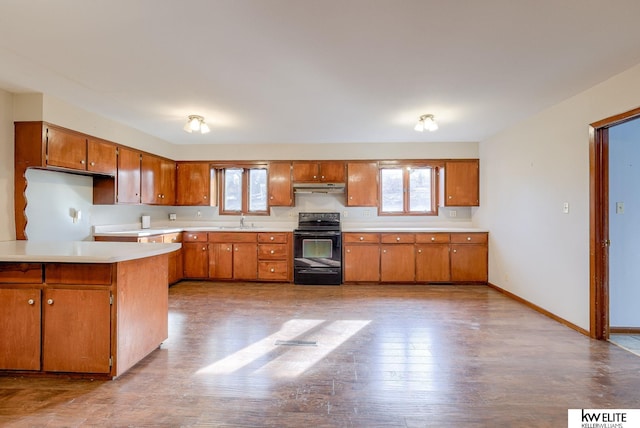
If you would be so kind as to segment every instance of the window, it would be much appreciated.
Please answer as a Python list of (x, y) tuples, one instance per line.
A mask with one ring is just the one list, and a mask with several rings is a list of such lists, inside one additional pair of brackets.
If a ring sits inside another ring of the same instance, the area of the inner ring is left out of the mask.
[(243, 168), (232, 167), (220, 169), (222, 187), (221, 191), (220, 214), (267, 214), (268, 210), (267, 195), (267, 172), (266, 168)]
[(385, 167), (380, 169), (381, 202), (379, 213), (383, 215), (437, 215), (437, 210), (435, 198), (436, 178), (435, 168), (431, 166), (423, 166), (401, 165), (403, 166)]

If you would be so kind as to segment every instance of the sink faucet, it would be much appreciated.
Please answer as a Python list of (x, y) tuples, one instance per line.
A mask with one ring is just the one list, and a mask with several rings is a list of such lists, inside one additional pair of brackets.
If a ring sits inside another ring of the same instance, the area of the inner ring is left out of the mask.
[(245, 220), (244, 214), (242, 213), (241, 212), (240, 223), (240, 228), (244, 228), (245, 226), (244, 222)]

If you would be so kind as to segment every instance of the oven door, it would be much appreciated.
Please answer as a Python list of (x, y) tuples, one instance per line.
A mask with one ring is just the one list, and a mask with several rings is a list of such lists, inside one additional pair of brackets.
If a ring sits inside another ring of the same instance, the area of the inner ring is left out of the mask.
[(294, 231), (294, 267), (305, 268), (320, 268), (341, 267), (341, 231)]

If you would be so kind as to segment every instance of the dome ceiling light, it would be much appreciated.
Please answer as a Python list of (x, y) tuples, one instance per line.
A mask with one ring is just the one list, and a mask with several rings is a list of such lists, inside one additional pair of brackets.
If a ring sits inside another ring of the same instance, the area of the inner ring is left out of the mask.
[(184, 127), (184, 130), (189, 133), (195, 132), (199, 132), (203, 134), (210, 132), (210, 128), (208, 126), (205, 122), (203, 116), (195, 115), (189, 115), (188, 120)]
[(434, 118), (433, 114), (427, 114), (419, 117), (418, 122), (414, 128), (417, 132), (422, 132), (425, 130), (432, 132), (438, 129), (438, 125)]

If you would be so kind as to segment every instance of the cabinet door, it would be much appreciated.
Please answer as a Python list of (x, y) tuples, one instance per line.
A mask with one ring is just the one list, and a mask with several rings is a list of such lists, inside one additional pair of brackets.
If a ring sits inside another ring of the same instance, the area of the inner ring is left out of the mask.
[(43, 370), (61, 372), (106, 373), (110, 372), (111, 343), (111, 315), (110, 292), (107, 288), (103, 290), (75, 288), (76, 289), (48, 289), (43, 292)]
[(214, 205), (213, 199), (211, 193), (211, 169), (209, 163), (178, 163), (176, 169), (176, 204), (186, 206), (201, 206)]
[(169, 254), (168, 265), (168, 280), (169, 284), (174, 284), (182, 279), (183, 271), (183, 259), (182, 250), (180, 249)]
[(183, 278), (207, 278), (208, 276), (209, 265), (208, 246), (206, 242), (199, 243), (183, 243)]
[(0, 313), (0, 344), (0, 369), (19, 370), (40, 370), (41, 328), (41, 308), (40, 289), (0, 289), (0, 302), (2, 302), (2, 309)]
[(380, 248), (378, 244), (364, 245), (350, 245), (346, 244), (344, 248), (343, 269), (345, 282), (380, 282)]
[(117, 196), (117, 202), (123, 204), (139, 204), (141, 201), (140, 191), (141, 193), (141, 153), (137, 151), (123, 147), (119, 147), (118, 152)]
[(370, 206), (374, 207), (378, 205), (378, 175), (379, 171), (377, 162), (356, 162), (347, 164), (347, 206)]
[(162, 159), (160, 163), (161, 172), (160, 177), (160, 184), (161, 204), (173, 206), (176, 201), (176, 163), (166, 159)]
[(481, 282), (486, 283), (488, 280), (488, 249), (486, 245), (478, 244), (451, 244), (451, 280), (457, 282)]
[(476, 158), (471, 160), (463, 160), (449, 161), (445, 162), (444, 175), (444, 191), (445, 195), (444, 206), (479, 206), (479, 162)]
[(237, 243), (233, 245), (233, 278), (237, 280), (255, 280), (257, 277), (257, 244), (253, 243)]
[(293, 200), (291, 178), (291, 162), (271, 162), (269, 165), (269, 181), (268, 185), (269, 201), (269, 206), (293, 206)]
[(389, 244), (387, 245), (381, 245), (380, 270), (380, 278), (382, 282), (413, 282), (415, 278), (415, 265), (414, 244)]
[(89, 138), (87, 141), (87, 170), (93, 172), (106, 174), (111, 176), (115, 176), (117, 172), (117, 147), (113, 144), (105, 141)]
[(421, 282), (446, 282), (450, 281), (450, 269), (449, 244), (418, 244), (416, 247), (416, 281)]
[(293, 182), (314, 182), (319, 181), (319, 164), (316, 162), (300, 162), (296, 161), (292, 163), (293, 173)]
[(86, 170), (87, 148), (86, 137), (82, 135), (49, 126), (46, 131), (47, 135), (46, 139), (47, 143), (46, 151), (47, 155), (47, 165), (52, 166), (76, 169), (77, 170)]
[(345, 161), (325, 161), (320, 163), (319, 168), (320, 175), (319, 177), (320, 181), (325, 182), (345, 183)]
[(233, 245), (229, 243), (210, 243), (209, 246), (209, 278), (216, 279), (233, 279)]

